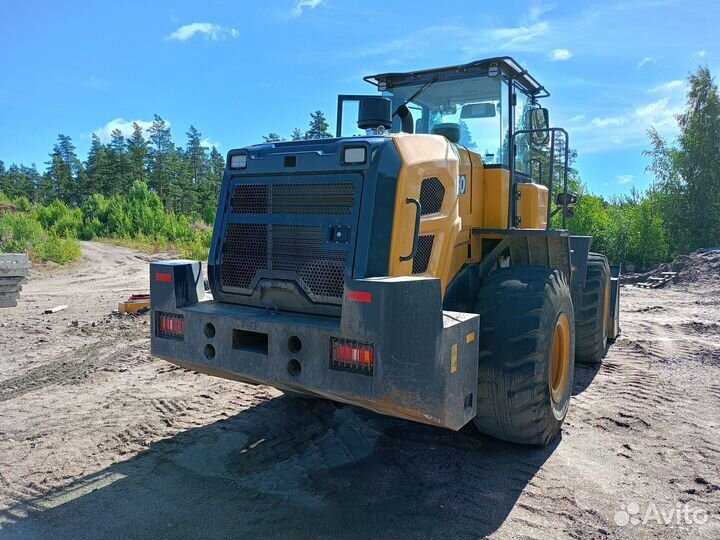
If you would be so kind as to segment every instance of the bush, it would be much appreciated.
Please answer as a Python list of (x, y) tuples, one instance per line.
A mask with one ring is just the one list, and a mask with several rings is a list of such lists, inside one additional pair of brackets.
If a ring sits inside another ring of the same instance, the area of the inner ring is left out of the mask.
[(80, 243), (74, 238), (63, 238), (54, 233), (47, 235), (35, 246), (34, 251), (37, 258), (63, 264), (79, 259), (81, 255)]
[(0, 250), (5, 251), (23, 251), (38, 259), (54, 261), (63, 264), (79, 258), (81, 254), (78, 238), (85, 240), (100, 238), (112, 238), (132, 247), (156, 251), (166, 250), (170, 247), (177, 249), (185, 256), (203, 260), (207, 258), (212, 236), (212, 227), (200, 220), (200, 216), (189, 216), (165, 210), (159, 197), (142, 182), (135, 182), (126, 197), (118, 196), (107, 198), (99, 194), (91, 195), (80, 208), (72, 208), (58, 200), (46, 205), (39, 204), (33, 207), (26, 198), (19, 198), (11, 202), (0, 192), (0, 202), (5, 201), (10, 210), (0, 219)]
[(207, 261), (212, 238), (212, 230), (204, 229), (193, 229), (192, 239), (189, 242), (182, 245), (180, 250), (183, 257), (190, 259), (194, 259), (203, 261)]
[(41, 224), (30, 213), (23, 213), (7, 212), (0, 219), (0, 251), (5, 252), (24, 252), (39, 244), (46, 235)]

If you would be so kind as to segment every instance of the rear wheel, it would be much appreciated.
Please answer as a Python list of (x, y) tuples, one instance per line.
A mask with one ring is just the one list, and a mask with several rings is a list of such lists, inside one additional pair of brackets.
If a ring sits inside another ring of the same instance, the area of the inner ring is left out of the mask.
[(547, 445), (558, 432), (567, 413), (571, 396), (574, 370), (574, 317), (570, 290), (563, 274), (556, 270), (543, 267), (509, 267), (497, 270), (488, 277), (480, 292), (476, 312), (480, 313), (479, 362), (477, 413), (474, 423), (481, 432), (512, 442), (539, 445)]
[(581, 364), (595, 364), (600, 362), (605, 352), (608, 336), (608, 327), (611, 290), (610, 270), (607, 258), (603, 255), (596, 253), (590, 253), (588, 259), (587, 275), (585, 286), (580, 292), (578, 304), (576, 308), (576, 361)]

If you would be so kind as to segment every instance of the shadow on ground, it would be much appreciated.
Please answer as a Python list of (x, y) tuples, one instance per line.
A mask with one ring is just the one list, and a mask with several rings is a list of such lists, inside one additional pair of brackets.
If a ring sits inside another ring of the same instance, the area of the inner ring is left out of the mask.
[(492, 533), (502, 524), (522, 491), (558, 444), (543, 448), (520, 447), (477, 435), (470, 426), (457, 433), (376, 415), (350, 407), (339, 407), (327, 402), (306, 402), (283, 398), (270, 400), (225, 420), (187, 431), (152, 446), (149, 450), (66, 487), (0, 512), (0, 538), (25, 538), (211, 538), (230, 537), (255, 538), (477, 538)]

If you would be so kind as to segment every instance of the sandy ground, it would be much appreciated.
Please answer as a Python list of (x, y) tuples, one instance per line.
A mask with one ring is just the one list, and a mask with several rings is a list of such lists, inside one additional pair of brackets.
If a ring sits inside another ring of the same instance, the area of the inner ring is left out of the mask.
[[(476, 434), (471, 427), (455, 433), (327, 403), (291, 400), (276, 390), (217, 379), (173, 367), (149, 356), (148, 316), (109, 316), (119, 299), (147, 288), (147, 256), (127, 249), (85, 242), (83, 260), (69, 268), (34, 271), (16, 308), (0, 310), (0, 538), (328, 538), (647, 538), (720, 538), (720, 278), (718, 274), (652, 291), (623, 285), (622, 334), (598, 369), (577, 368), (572, 406), (561, 436), (546, 449), (515, 446)], [(66, 311), (42, 316), (43, 309), (61, 304), (71, 305)]]

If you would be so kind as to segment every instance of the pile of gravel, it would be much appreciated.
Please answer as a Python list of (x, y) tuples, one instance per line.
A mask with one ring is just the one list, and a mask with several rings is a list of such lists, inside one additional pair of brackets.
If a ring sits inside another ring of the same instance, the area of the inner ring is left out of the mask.
[(15, 307), (22, 287), (22, 283), (26, 282), (26, 277), (31, 266), (28, 256), (24, 254), (0, 254), (0, 308), (7, 307)]
[(646, 282), (650, 276), (658, 276), (662, 272), (676, 272), (678, 273), (671, 283), (687, 284), (700, 283), (720, 283), (720, 250), (715, 250), (707, 251), (699, 250), (687, 255), (680, 255), (673, 262), (663, 264), (648, 272), (629, 275), (622, 281), (630, 283)]

